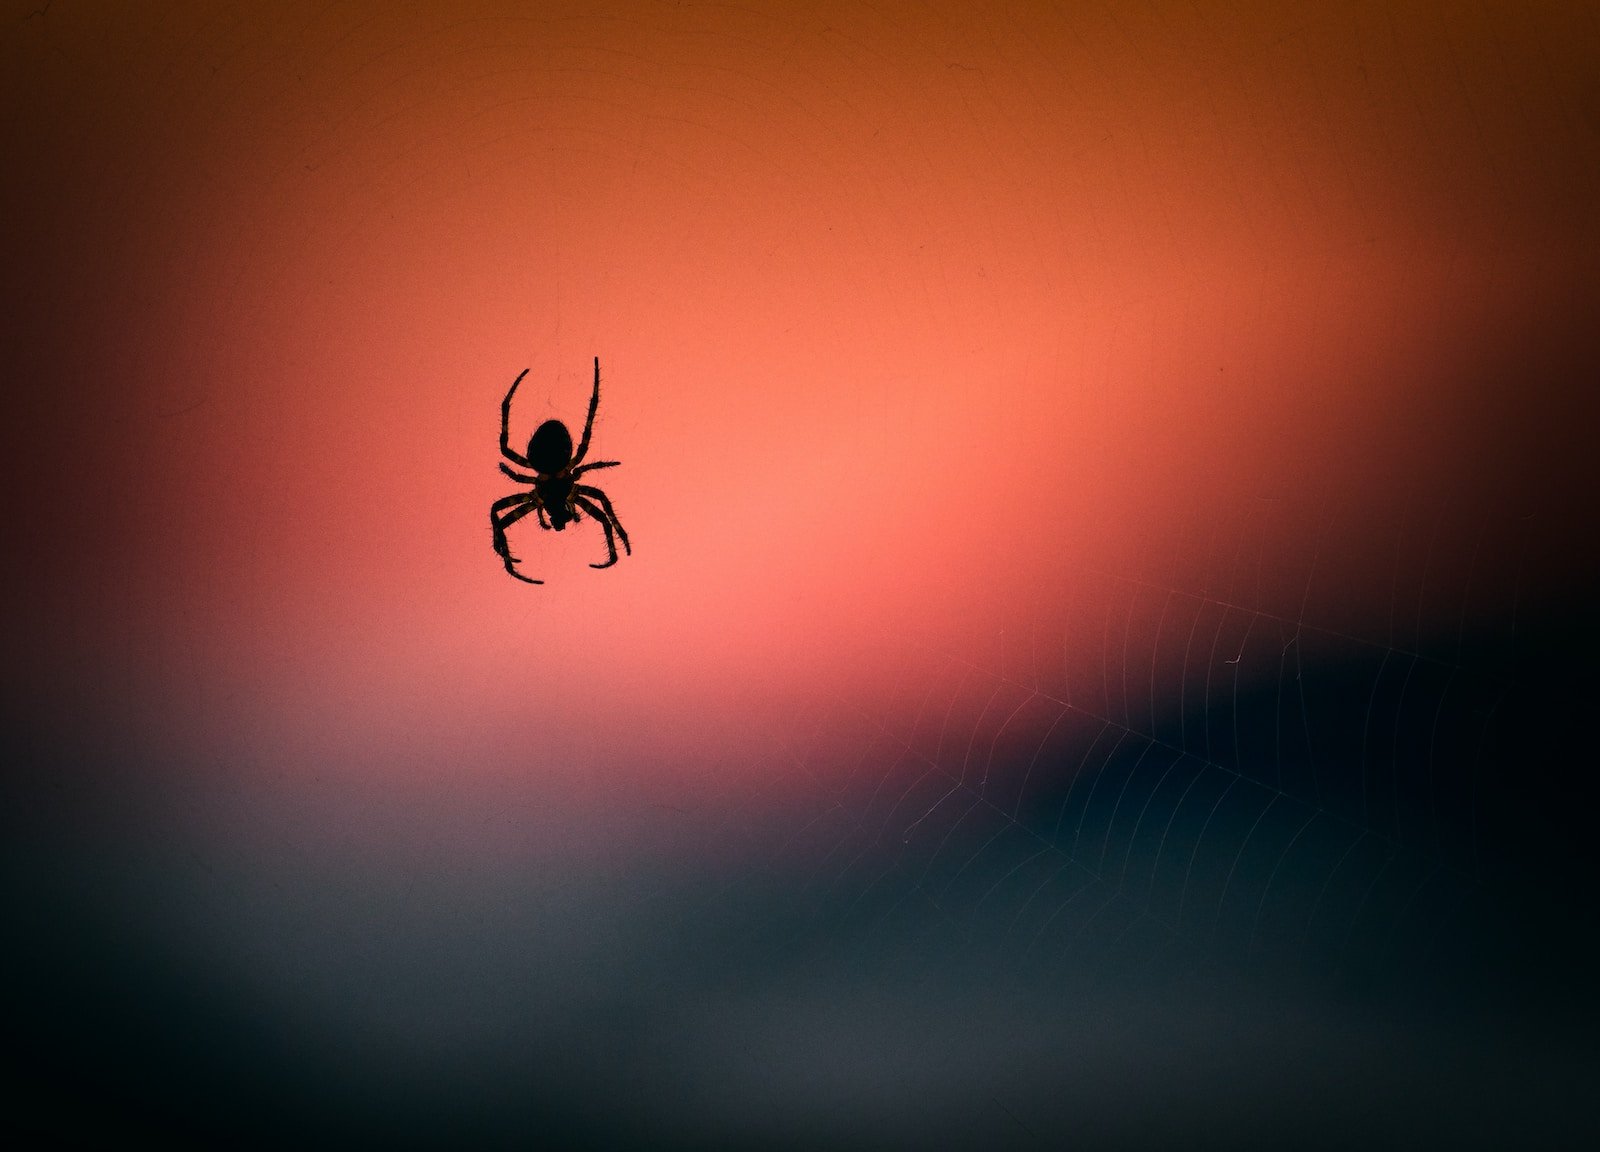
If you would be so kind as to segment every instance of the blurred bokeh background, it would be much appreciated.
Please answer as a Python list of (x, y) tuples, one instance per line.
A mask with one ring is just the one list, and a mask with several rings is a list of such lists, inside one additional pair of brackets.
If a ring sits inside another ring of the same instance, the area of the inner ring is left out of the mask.
[[(5, 399), (4, 712), (8, 1071), (23, 1129), (50, 1138), (809, 1146), (1584, 1143), (1596, 1136), (1593, 857), (1583, 764), (1594, 762), (1595, 386), (1600, 379), (1600, 23), (1591, 5), (791, 3), (91, 4), (21, 2), (0, 20)], [(593, 443), (635, 554), (602, 573), (599, 530), (512, 532), (534, 588), (507, 578), (489, 547), (500, 399), (520, 371), (513, 440), (552, 416), (579, 427), (597, 355), (605, 384)]]

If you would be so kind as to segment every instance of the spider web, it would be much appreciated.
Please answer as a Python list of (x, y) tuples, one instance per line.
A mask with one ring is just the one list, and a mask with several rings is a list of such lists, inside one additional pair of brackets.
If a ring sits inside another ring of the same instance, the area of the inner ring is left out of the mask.
[[(1054, 603), (984, 644), (903, 648), (892, 691), (839, 691), (787, 721), (783, 755), (805, 780), (776, 830), (769, 819), (749, 841), (751, 901), (785, 908), (758, 946), (776, 957), (828, 953), (827, 970), (939, 986), (952, 1004), (984, 986), (1013, 985), (1046, 1018), (1110, 983), (1162, 1001), (1180, 988), (1229, 1019), (1280, 993), (1354, 1009), (1355, 1029), (1397, 1027), (1434, 1060), (1448, 1047), (1419, 1021), (1534, 1020), (1543, 1045), (1553, 1018), (1587, 1019), (1586, 963), (1595, 939), (1578, 842), (1563, 817), (1565, 715), (1552, 709), (1548, 667), (1511, 588), (1481, 565), (1488, 530), (1451, 518), (1448, 507), (1407, 507), (1371, 533), (1389, 550), (1388, 610), (1363, 616), (1340, 606), (1322, 554), (1330, 516), (1320, 508), (1285, 536), (1248, 517), (1211, 533), (1202, 576), (1181, 580), (1153, 555), (1120, 571), (1082, 565), (1064, 575)], [(1557, 1140), (1574, 1114), (1568, 1096), (1528, 1103), (1493, 1058), (1391, 1107), (1401, 1116), (1445, 1106), (1456, 1113), (1442, 1128), (1468, 1141), (1530, 1121)], [(1078, 1133), (1093, 1104), (1055, 1115), (1018, 1075), (1010, 1107), (1001, 1081), (973, 1141), (993, 1141), (996, 1123), (1024, 1141), (1063, 1123)], [(1305, 577), (1275, 591), (1262, 578), (1262, 556), (1298, 554)], [(1380, 1084), (1407, 1079), (1379, 1057), (1355, 1073)], [(1199, 1115), (1241, 1094), (1236, 1082), (1219, 1084)], [(1204, 1076), (1187, 1069), (1153, 1093), (1157, 1100)], [(1274, 1081), (1270, 1065), (1244, 1075)]]

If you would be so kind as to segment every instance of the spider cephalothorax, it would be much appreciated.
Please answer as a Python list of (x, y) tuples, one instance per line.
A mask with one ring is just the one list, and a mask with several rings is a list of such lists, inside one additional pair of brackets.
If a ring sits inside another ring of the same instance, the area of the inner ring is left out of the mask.
[(596, 356), (593, 391), (581, 440), (574, 455), (570, 433), (560, 420), (547, 420), (533, 433), (524, 456), (510, 449), (508, 424), (512, 397), (528, 369), (518, 375), (503, 401), (500, 443), (501, 454), (513, 463), (536, 474), (525, 476), (502, 462), (499, 469), (516, 482), (533, 485), (529, 491), (515, 493), (497, 501), (490, 507), (495, 549), (511, 576), (529, 583), (544, 583), (521, 575), (515, 568), (517, 561), (510, 551), (505, 529), (528, 514), (536, 511), (541, 527), (560, 531), (586, 513), (601, 524), (605, 533), (609, 559), (591, 568), (607, 568), (618, 561), (615, 539), (620, 537), (625, 551), (631, 556), (630, 542), (605, 493), (597, 487), (577, 482), (583, 472), (619, 465), (616, 460), (584, 464), (599, 399), (600, 373)]

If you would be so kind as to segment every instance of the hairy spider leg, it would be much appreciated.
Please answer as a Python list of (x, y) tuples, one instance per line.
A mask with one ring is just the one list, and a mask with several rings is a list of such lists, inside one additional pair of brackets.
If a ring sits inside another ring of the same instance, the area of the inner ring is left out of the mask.
[[(539, 479), (535, 476), (525, 476), (515, 471), (502, 461), (499, 466), (500, 470), (508, 477), (517, 482), (537, 486)], [(518, 494), (525, 498), (533, 498), (539, 503), (538, 512), (538, 517), (541, 527), (547, 530), (552, 528), (541, 500), (537, 501), (537, 493)]]
[(494, 502), (491, 506), (491, 521), (498, 525), (500, 512), (517, 504), (536, 499), (534, 492), (520, 492), (508, 495)]
[(597, 355), (594, 360), (594, 386), (580, 443), (569, 467), (581, 464), (587, 451), (590, 440), (593, 424), (599, 400), (600, 380), (600, 369)]
[(533, 511), (544, 511), (535, 493), (518, 493), (501, 499), (491, 506), (491, 522), (495, 537), (495, 550), (505, 558), (514, 561), (515, 557), (511, 556), (506, 532), (507, 528)]
[(502, 404), (502, 418), (500, 438), (500, 449), (503, 455), (515, 463), (526, 468), (532, 468), (530, 460), (511, 449), (509, 441), (509, 415), (513, 395), (521, 381), (528, 373), (529, 369), (525, 369), (515, 379)]
[(574, 478), (584, 473), (592, 470), (617, 466), (621, 463), (617, 461), (600, 461), (583, 465), (579, 467), (572, 469), (570, 473)]
[[(525, 577), (515, 570), (516, 558), (511, 554), (506, 534), (507, 528), (531, 512), (538, 511), (543, 517), (543, 509), (536, 495), (532, 493), (517, 493), (498, 500), (491, 506), (490, 515), (494, 536), (494, 549), (501, 558), (508, 573), (520, 580), (533, 584), (542, 584), (543, 581)], [(502, 517), (499, 513), (506, 509), (513, 509)]]
[(575, 493), (581, 494), (599, 502), (605, 513), (605, 518), (614, 525), (626, 551), (631, 557), (631, 548), (626, 531), (621, 524), (606, 494), (597, 487), (589, 485), (578, 485), (574, 489)]
[(574, 503), (585, 510), (602, 525), (605, 535), (608, 552), (608, 558), (604, 563), (588, 565), (592, 568), (603, 569), (618, 563), (618, 555), (615, 544), (615, 538), (611, 519), (605, 515), (593, 504), (582, 495), (574, 495)]

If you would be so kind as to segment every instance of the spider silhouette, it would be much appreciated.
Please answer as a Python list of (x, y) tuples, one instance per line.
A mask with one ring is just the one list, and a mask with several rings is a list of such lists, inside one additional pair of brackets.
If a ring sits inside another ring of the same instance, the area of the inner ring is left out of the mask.
[(544, 583), (519, 574), (506, 535), (507, 528), (530, 513), (537, 513), (541, 529), (563, 530), (568, 523), (580, 521), (584, 512), (600, 523), (605, 533), (608, 557), (605, 562), (589, 566), (600, 570), (618, 562), (615, 539), (619, 536), (629, 556), (632, 548), (606, 494), (600, 488), (578, 482), (579, 477), (592, 470), (618, 466), (618, 461), (583, 462), (588, 449), (599, 398), (600, 372), (596, 356), (594, 386), (581, 439), (574, 456), (570, 432), (560, 420), (547, 420), (532, 433), (525, 456), (510, 448), (508, 423), (512, 397), (528, 369), (517, 376), (503, 402), (499, 451), (509, 461), (536, 474), (525, 476), (503, 462), (498, 467), (512, 480), (533, 486), (529, 491), (515, 493), (496, 501), (489, 509), (495, 548), (510, 575), (529, 584)]

